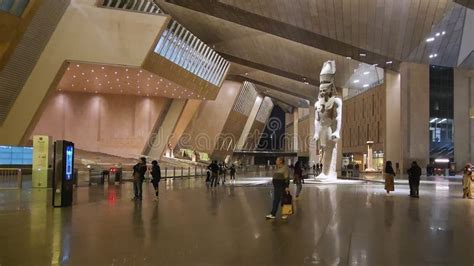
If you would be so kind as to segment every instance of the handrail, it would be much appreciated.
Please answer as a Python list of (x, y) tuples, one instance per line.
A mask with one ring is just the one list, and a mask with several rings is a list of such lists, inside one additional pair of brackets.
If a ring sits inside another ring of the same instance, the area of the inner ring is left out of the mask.
[(17, 168), (0, 168), (0, 189), (21, 189), (22, 187), (22, 173), (21, 169)]
[(128, 10), (145, 13), (154, 14), (164, 14), (164, 12), (151, 0), (100, 0), (98, 3), (99, 6), (109, 8), (121, 9)]

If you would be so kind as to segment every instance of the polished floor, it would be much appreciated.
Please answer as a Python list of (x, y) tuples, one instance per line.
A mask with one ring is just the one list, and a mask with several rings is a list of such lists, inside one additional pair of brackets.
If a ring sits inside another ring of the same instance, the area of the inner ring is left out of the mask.
[(474, 200), (464, 200), (460, 197), (461, 185), (446, 183), (424, 185), (421, 189), (421, 199), (408, 198), (407, 185), (397, 185), (394, 195), (386, 196), (382, 184), (353, 181), (335, 185), (306, 184), (301, 199), (296, 202), (296, 213), (287, 222), (280, 219), (267, 220), (263, 217), (270, 211), (271, 191), (266, 178), (248, 179), (243, 178), (234, 186), (228, 185), (209, 190), (200, 178), (161, 182), (160, 202), (152, 202), (152, 185), (146, 185), (143, 203), (130, 202), (131, 183), (120, 186), (98, 186), (77, 188), (73, 208), (53, 209), (46, 204), (50, 190), (0, 191), (0, 265), (289, 265), (474, 265)]

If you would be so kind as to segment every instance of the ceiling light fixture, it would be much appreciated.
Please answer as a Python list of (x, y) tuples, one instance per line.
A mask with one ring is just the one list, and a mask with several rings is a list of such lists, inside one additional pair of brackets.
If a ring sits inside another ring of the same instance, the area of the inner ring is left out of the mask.
[(440, 36), (440, 33), (439, 32), (435, 34), (436, 37)]
[(426, 41), (427, 42), (432, 42), (436, 39), (433, 37), (429, 37), (431, 38), (427, 38)]
[(105, 69), (102, 65), (101, 69), (104, 70)]
[(447, 33), (444, 31), (442, 31), (442, 35), (445, 35)]
[(364, 84), (363, 87), (365, 88), (369, 87), (369, 84)]
[(354, 80), (353, 83), (359, 83), (361, 81), (359, 80)]
[(392, 64), (394, 62), (390, 61), (387, 61), (386, 64)]
[(433, 118), (435, 119), (430, 120), (430, 123), (434, 123), (438, 118)]
[(369, 73), (371, 72), (367, 71), (362, 74), (366, 75), (371, 74)]
[(79, 68), (79, 64), (78, 64), (75, 66)]
[(362, 57), (365, 57), (367, 55), (364, 53), (360, 53), (361, 58)]

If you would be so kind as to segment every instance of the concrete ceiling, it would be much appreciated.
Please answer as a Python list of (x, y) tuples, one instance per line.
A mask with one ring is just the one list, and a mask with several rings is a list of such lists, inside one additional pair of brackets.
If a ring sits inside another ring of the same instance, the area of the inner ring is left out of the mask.
[[(292, 97), (314, 100), (319, 82), (319, 73), (324, 61), (335, 60), (337, 69), (336, 87), (345, 87), (355, 71), (361, 63), (365, 63), (387, 69), (398, 70), (399, 64), (404, 61), (431, 64), (452, 64), (458, 56), (461, 41), (459, 25), (462, 21), (465, 8), (451, 0), (335, 0), (261, 0), (255, 1), (239, 0), (154, 0), (162, 9), (212, 47), (233, 64), (229, 73), (235, 77), (239, 77), (276, 92), (280, 97), (286, 93)], [(427, 43), (426, 39), (441, 30), (447, 32), (436, 46)], [(470, 66), (472, 61), (468, 54), (463, 66)], [(437, 52), (436, 60), (428, 56)], [(467, 6), (469, 1), (456, 1)], [(278, 99), (287, 104), (288, 99)]]

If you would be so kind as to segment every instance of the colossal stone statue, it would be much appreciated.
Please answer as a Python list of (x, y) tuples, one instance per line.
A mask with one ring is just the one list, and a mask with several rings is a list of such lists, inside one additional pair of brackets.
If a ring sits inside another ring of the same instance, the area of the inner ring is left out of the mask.
[(340, 138), (342, 111), (342, 100), (336, 96), (336, 88), (334, 84), (334, 78), (336, 70), (335, 61), (326, 61), (323, 65), (320, 75), (320, 84), (318, 100), (315, 104), (315, 131), (314, 140), (320, 142), (320, 153), (319, 162), (323, 165), (321, 173), (316, 178), (316, 180), (324, 182), (337, 181), (336, 165), (337, 161), (337, 143)]

